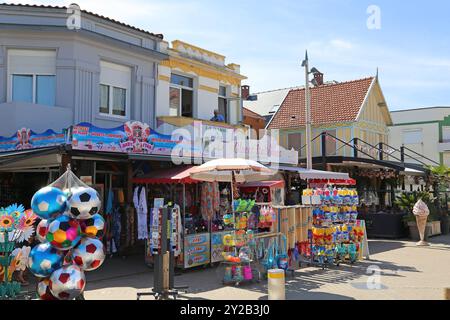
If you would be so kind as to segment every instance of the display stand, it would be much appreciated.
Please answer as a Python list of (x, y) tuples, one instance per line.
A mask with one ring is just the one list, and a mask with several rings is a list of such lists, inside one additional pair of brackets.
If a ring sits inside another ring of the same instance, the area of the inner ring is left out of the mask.
[(173, 250), (171, 248), (171, 237), (168, 231), (171, 230), (170, 225), (170, 219), (169, 212), (170, 208), (167, 206), (159, 210), (160, 215), (159, 236), (158, 234), (159, 240), (158, 253), (153, 255), (154, 257), (154, 285), (151, 292), (143, 292), (137, 293), (137, 300), (140, 300), (142, 296), (154, 296), (156, 300), (168, 300), (171, 295), (175, 301), (181, 293), (186, 293), (188, 286), (174, 286), (175, 264), (175, 258)]

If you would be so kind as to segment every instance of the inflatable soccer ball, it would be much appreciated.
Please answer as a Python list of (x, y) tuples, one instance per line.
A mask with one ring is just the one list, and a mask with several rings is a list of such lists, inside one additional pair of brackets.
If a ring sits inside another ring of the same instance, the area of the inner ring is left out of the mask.
[(48, 243), (43, 243), (34, 247), (31, 251), (29, 255), (28, 262), (28, 267), (31, 273), (38, 277), (44, 278), (50, 276), (52, 273), (63, 265), (63, 254), (59, 251), (54, 248)]
[(64, 215), (58, 217), (53, 221), (49, 224), (48, 231), (46, 237), (47, 240), (54, 248), (62, 250), (69, 250), (77, 245), (81, 238), (81, 229), (78, 221), (69, 217)]
[(101, 208), (101, 203), (100, 198), (96, 190), (92, 188), (80, 187), (72, 190), (72, 195), (68, 201), (70, 208), (70, 214), (73, 218), (81, 220), (89, 219), (94, 215), (98, 213)]
[(104, 262), (105, 256), (104, 248), (103, 244), (100, 240), (91, 238), (83, 238), (78, 246), (74, 249), (72, 254), (73, 260), (82, 270), (87, 271), (91, 271), (95, 270), (100, 267), (103, 262)]
[(37, 238), (39, 242), (43, 243), (47, 241), (46, 238), (47, 233), (48, 231), (48, 227), (49, 223), (48, 220), (41, 220), (38, 225), (36, 229), (36, 238)]
[(42, 300), (56, 300), (58, 299), (54, 297), (49, 288), (49, 279), (47, 278), (45, 278), (38, 282), (37, 287), (37, 293), (41, 301)]
[(101, 239), (104, 235), (105, 224), (105, 220), (103, 218), (100, 214), (95, 214), (95, 215), (88, 219), (80, 221), (81, 230), (83, 235), (88, 237), (97, 238)]
[(78, 266), (74, 265), (66, 265), (52, 273), (49, 280), (49, 287), (52, 294), (57, 298), (61, 300), (71, 300), (79, 296), (83, 291), (85, 287), (85, 277), (84, 273)]
[(44, 187), (36, 192), (33, 197), (31, 201), (31, 207), (34, 213), (42, 219), (50, 219), (54, 218), (65, 211), (67, 206), (67, 198), (65, 193), (61, 190), (57, 188), (51, 187)]

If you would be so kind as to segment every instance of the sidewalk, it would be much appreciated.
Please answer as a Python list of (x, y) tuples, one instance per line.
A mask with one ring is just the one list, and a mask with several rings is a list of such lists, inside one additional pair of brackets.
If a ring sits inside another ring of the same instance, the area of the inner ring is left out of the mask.
[[(376, 240), (369, 241), (371, 260), (360, 262), (354, 266), (343, 265), (327, 270), (323, 270), (315, 268), (306, 268), (297, 271), (294, 276), (286, 276), (286, 293), (287, 299), (299, 299), (303, 300), (320, 299), (344, 300), (351, 299), (363, 300), (370, 299), (399, 299), (403, 300), (415, 299), (426, 300), (443, 298), (443, 289), (450, 286), (450, 277), (448, 270), (450, 263), (450, 236), (443, 236), (431, 239), (432, 247), (416, 247), (415, 243), (406, 241)], [(136, 300), (136, 292), (149, 291), (153, 284), (153, 271), (143, 263), (143, 257), (132, 256), (124, 260), (117, 258), (106, 261), (101, 269), (87, 274), (87, 284), (85, 294), (85, 299), (114, 300)], [(189, 290), (185, 298), (196, 299), (231, 299), (236, 300), (249, 299), (262, 300), (267, 299), (267, 282), (255, 283), (238, 287), (224, 287), (221, 283), (221, 273), (219, 268), (207, 268), (187, 272), (175, 277), (175, 285), (189, 285)], [(378, 290), (368, 290), (367, 281), (373, 273), (367, 273), (369, 267), (378, 268), (381, 273), (379, 277), (380, 285)]]

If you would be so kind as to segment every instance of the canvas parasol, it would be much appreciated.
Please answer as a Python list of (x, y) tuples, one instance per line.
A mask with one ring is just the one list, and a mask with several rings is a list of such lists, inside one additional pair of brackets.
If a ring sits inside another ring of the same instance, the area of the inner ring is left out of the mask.
[(193, 169), (190, 174), (191, 178), (196, 180), (212, 182), (232, 182), (234, 173), (236, 182), (242, 183), (245, 182), (262, 181), (266, 180), (275, 174), (276, 172), (257, 162), (252, 160), (234, 158), (232, 159), (218, 159), (207, 162)]

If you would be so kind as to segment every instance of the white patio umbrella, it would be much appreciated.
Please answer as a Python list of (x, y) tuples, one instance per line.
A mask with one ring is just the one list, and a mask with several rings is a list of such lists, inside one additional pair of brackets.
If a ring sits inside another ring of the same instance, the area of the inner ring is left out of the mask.
[(232, 182), (232, 176), (234, 172), (236, 182), (242, 183), (244, 182), (263, 181), (268, 179), (277, 173), (275, 171), (255, 161), (238, 158), (234, 158), (230, 159), (218, 159), (207, 162), (193, 169), (190, 174), (191, 178), (197, 180), (211, 182)]

